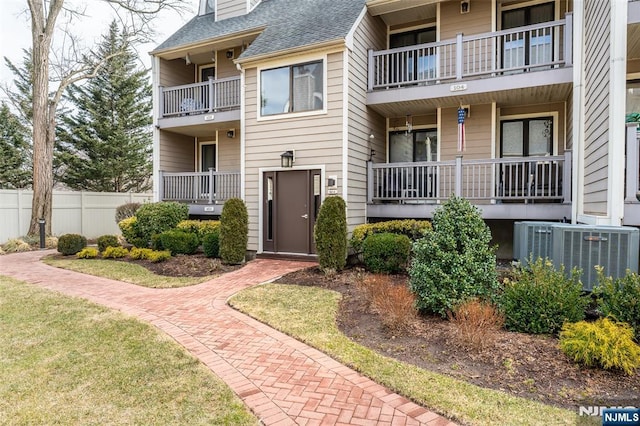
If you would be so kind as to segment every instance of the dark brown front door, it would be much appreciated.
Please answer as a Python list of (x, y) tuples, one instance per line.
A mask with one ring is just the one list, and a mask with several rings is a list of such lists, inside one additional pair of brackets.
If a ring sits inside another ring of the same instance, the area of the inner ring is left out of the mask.
[(285, 253), (308, 254), (316, 253), (313, 238), (313, 228), (320, 201), (320, 170), (290, 170), (290, 171), (265, 172), (263, 179), (263, 251)]

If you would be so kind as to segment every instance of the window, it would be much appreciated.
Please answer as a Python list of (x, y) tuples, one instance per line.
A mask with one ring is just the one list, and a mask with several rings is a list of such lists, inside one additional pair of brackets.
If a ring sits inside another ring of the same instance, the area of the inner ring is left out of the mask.
[(626, 107), (626, 122), (636, 122), (640, 121), (640, 80), (627, 82)]
[(209, 78), (210, 77), (215, 78), (215, 66), (211, 65), (207, 65), (203, 66), (199, 66), (199, 81), (202, 82), (207, 82)]
[(320, 110), (323, 108), (323, 75), (323, 61), (309, 63), (265, 70), (261, 71), (261, 116), (265, 116), (286, 113)]
[(437, 143), (437, 135), (436, 130), (418, 130), (411, 132), (392, 132), (389, 136), (389, 162), (437, 161), (438, 148)]
[(553, 117), (541, 117), (513, 120), (506, 120), (501, 122), (501, 157), (509, 157), (543, 156), (552, 154), (553, 130)]
[[(551, 27), (541, 29), (508, 34), (504, 36), (503, 49), (503, 68), (515, 68), (530, 65), (548, 63), (553, 60), (553, 36)], [(554, 17), (554, 2), (507, 10), (502, 12), (502, 29), (505, 30), (552, 21)]]
[[(402, 76), (404, 81), (411, 81), (431, 79), (436, 78), (436, 63), (435, 48), (420, 49), (415, 52), (408, 52), (402, 55), (402, 59), (406, 64), (406, 73)], [(390, 35), (389, 45), (391, 49), (418, 45), (421, 44), (431, 43), (436, 41), (436, 32), (435, 27), (430, 27), (408, 32), (396, 33)]]

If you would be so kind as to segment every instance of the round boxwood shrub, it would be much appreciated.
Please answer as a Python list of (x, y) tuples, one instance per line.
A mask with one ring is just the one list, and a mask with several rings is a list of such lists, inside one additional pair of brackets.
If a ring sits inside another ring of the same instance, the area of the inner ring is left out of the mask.
[(138, 228), (137, 218), (135, 217), (136, 216), (124, 219), (118, 223), (118, 225), (126, 242), (136, 247), (147, 247), (148, 245), (147, 241), (142, 236)]
[(77, 234), (66, 234), (59, 237), (58, 240), (57, 251), (64, 255), (75, 255), (87, 246), (87, 240), (84, 236)]
[(206, 257), (211, 258), (219, 258), (219, 231), (215, 232), (211, 232), (204, 235), (202, 242), (202, 248), (204, 253)]
[(526, 268), (517, 269), (512, 280), (505, 280), (503, 292), (499, 298), (498, 303), (505, 316), (505, 325), (508, 330), (536, 334), (555, 334), (559, 332), (565, 322), (577, 322), (584, 318), (589, 299), (582, 295), (582, 284), (579, 279), (580, 273), (575, 267), (567, 277), (563, 265), (557, 271), (548, 259), (539, 258), (535, 261), (530, 261)]
[(194, 254), (199, 245), (198, 238), (196, 234), (179, 230), (170, 230), (159, 234), (159, 238), (165, 250), (169, 250), (172, 255), (181, 254)]
[(115, 217), (116, 223), (120, 223), (123, 220), (135, 216), (137, 210), (141, 207), (141, 203), (137, 203), (127, 203), (116, 208)]
[(362, 246), (363, 252), (363, 259), (367, 270), (376, 273), (396, 273), (402, 270), (406, 267), (409, 257), (411, 249), (411, 242), (408, 236), (389, 233), (371, 234), (364, 241)]
[(636, 273), (628, 271), (624, 277), (615, 279), (605, 276), (602, 267), (598, 267), (598, 284), (593, 292), (597, 299), (598, 309), (603, 316), (609, 316), (614, 318), (619, 321), (626, 322), (634, 329), (636, 342), (640, 342), (640, 276)]
[(220, 256), (223, 262), (227, 264), (239, 264), (245, 261), (248, 239), (248, 214), (245, 203), (240, 198), (231, 198), (225, 202), (221, 214), (220, 221), (219, 246)]
[(338, 196), (332, 196), (325, 199), (320, 208), (314, 230), (314, 235), (319, 264), (321, 269), (327, 274), (342, 270), (346, 264), (347, 248), (347, 235), (346, 206), (344, 200)]
[(115, 235), (104, 235), (99, 237), (98, 236), (97, 243), (99, 252), (103, 252), (107, 247), (120, 247), (121, 245), (118, 240), (118, 237)]
[(202, 245), (204, 236), (210, 233), (219, 231), (220, 221), (216, 220), (184, 220), (177, 224), (176, 229), (182, 230), (186, 232), (190, 232), (195, 233), (198, 237)]
[(158, 202), (156, 203), (150, 203), (142, 205), (136, 212), (136, 226), (138, 235), (145, 241), (144, 247), (148, 247), (151, 241), (152, 236), (175, 228), (179, 222), (188, 218), (188, 205), (175, 202)]
[(498, 290), (495, 248), (490, 246), (491, 234), (478, 209), (470, 204), (468, 200), (456, 197), (452, 197), (435, 211), (432, 223), (433, 231), (428, 233), (413, 245), (413, 259), (409, 270), (410, 280), (410, 287), (417, 297), (417, 307), (424, 311), (438, 314), (444, 317), (456, 306), (469, 299), (474, 298), (493, 300)]
[(102, 254), (102, 257), (106, 259), (109, 258), (117, 259), (126, 257), (129, 253), (129, 250), (123, 247), (107, 247)]
[(92, 247), (86, 247), (76, 254), (77, 259), (93, 259), (97, 257), (99, 253), (97, 249)]
[(361, 253), (364, 240), (370, 235), (380, 233), (388, 233), (406, 235), (410, 240), (415, 241), (425, 236), (427, 232), (430, 232), (432, 228), (431, 222), (426, 220), (404, 219), (406, 220), (394, 220), (379, 222), (362, 224), (357, 226), (353, 229), (352, 235), (349, 244), (355, 254)]

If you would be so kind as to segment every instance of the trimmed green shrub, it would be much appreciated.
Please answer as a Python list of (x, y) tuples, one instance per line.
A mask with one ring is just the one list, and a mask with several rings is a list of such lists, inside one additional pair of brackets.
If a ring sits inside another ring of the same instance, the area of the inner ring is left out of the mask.
[(137, 218), (135, 216), (128, 218), (124, 219), (118, 223), (118, 225), (121, 231), (123, 236), (128, 243), (136, 247), (147, 247), (148, 244), (142, 236), (138, 228)]
[(112, 259), (122, 258), (126, 257), (129, 253), (129, 250), (123, 247), (108, 247), (103, 251), (102, 256), (104, 258), (114, 258)]
[(107, 247), (117, 247), (121, 246), (116, 235), (104, 235), (99, 237), (98, 236), (97, 243), (99, 252), (103, 252)]
[(156, 251), (154, 250), (149, 253), (147, 257), (148, 260), (154, 263), (158, 263), (167, 260), (172, 257), (170, 251), (166, 250), (160, 251)]
[(158, 202), (156, 203), (150, 203), (142, 205), (136, 212), (136, 220), (137, 234), (147, 243), (141, 247), (148, 247), (151, 242), (152, 236), (175, 228), (179, 222), (188, 218), (188, 205), (175, 202)]
[(421, 310), (438, 314), (444, 317), (456, 306), (469, 299), (475, 298), (493, 300), (497, 294), (499, 286), (497, 280), (495, 248), (490, 246), (491, 234), (478, 209), (462, 198), (453, 197), (435, 210), (432, 222), (433, 230), (413, 244), (413, 259), (409, 269), (410, 287), (417, 297), (417, 307)]
[(87, 240), (84, 236), (77, 234), (66, 234), (59, 237), (58, 242), (57, 251), (64, 255), (75, 255), (87, 246)]
[(327, 274), (342, 270), (346, 264), (347, 248), (347, 236), (346, 205), (343, 199), (338, 196), (330, 196), (325, 199), (320, 208), (314, 229), (314, 236), (320, 268)]
[(127, 203), (117, 207), (115, 214), (115, 220), (118, 225), (122, 220), (132, 217), (134, 217), (137, 211), (141, 206), (141, 204), (133, 202), (134, 203)]
[(248, 213), (244, 202), (238, 198), (233, 198), (225, 201), (221, 214), (220, 221), (219, 248), (220, 256), (223, 262), (227, 264), (239, 264), (245, 261), (248, 239)]
[(130, 250), (129, 255), (129, 257), (133, 260), (139, 260), (148, 259), (150, 254), (154, 251), (153, 250), (148, 248), (140, 248), (134, 247)]
[(365, 239), (371, 235), (381, 233), (388, 233), (406, 235), (412, 242), (423, 237), (428, 232), (432, 230), (431, 221), (423, 220), (405, 219), (407, 220), (394, 220), (381, 222), (361, 224), (355, 227), (349, 243), (354, 253), (358, 254), (362, 252), (362, 246)]
[(614, 280), (610, 277), (604, 277), (603, 268), (598, 267), (597, 273), (598, 277), (598, 284), (593, 292), (597, 299), (598, 309), (603, 316), (609, 316), (614, 318), (619, 321), (626, 322), (634, 329), (636, 342), (640, 342), (640, 276), (636, 273), (628, 271), (625, 276)]
[(376, 273), (396, 273), (402, 270), (406, 267), (409, 257), (411, 249), (411, 242), (408, 236), (389, 233), (371, 234), (364, 241), (362, 246), (364, 263), (367, 270)]
[(220, 221), (216, 220), (184, 220), (177, 224), (176, 229), (184, 231), (193, 233), (197, 235), (201, 245), (202, 245), (204, 236), (210, 233), (219, 231)]
[(211, 258), (219, 258), (219, 231), (214, 231), (216, 232), (211, 232), (204, 235), (202, 243), (202, 248), (204, 253), (206, 257)]
[(170, 230), (159, 234), (159, 238), (165, 250), (169, 250), (172, 255), (181, 254), (187, 254), (187, 255), (195, 253), (199, 245), (198, 237), (193, 233), (181, 231), (182, 230)]
[(77, 258), (82, 259), (93, 259), (97, 257), (99, 253), (97, 249), (92, 247), (86, 247), (76, 254)]
[(555, 334), (559, 332), (565, 322), (577, 322), (584, 318), (589, 299), (582, 295), (582, 284), (579, 279), (580, 273), (575, 267), (568, 278), (562, 265), (558, 271), (548, 259), (539, 258), (535, 261), (530, 260), (526, 268), (520, 268), (514, 271), (514, 280), (505, 280), (503, 291), (499, 299), (499, 305), (505, 316), (505, 325), (508, 330), (536, 334)]
[(165, 248), (162, 243), (161, 236), (163, 234), (155, 234), (151, 236), (151, 247), (153, 250), (160, 251), (165, 250)]
[(10, 239), (2, 245), (2, 249), (7, 253), (13, 253), (31, 251), (31, 247), (28, 243), (21, 239)]
[(589, 367), (598, 366), (604, 369), (611, 369), (622, 370), (628, 375), (633, 375), (640, 366), (640, 347), (633, 340), (633, 330), (629, 324), (612, 321), (607, 318), (601, 318), (592, 323), (584, 321), (574, 323), (565, 323), (560, 334), (560, 348), (568, 357)]

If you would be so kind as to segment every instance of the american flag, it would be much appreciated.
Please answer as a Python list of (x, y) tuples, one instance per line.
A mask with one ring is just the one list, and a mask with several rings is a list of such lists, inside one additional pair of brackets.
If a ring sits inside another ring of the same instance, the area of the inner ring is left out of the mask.
[(464, 125), (465, 117), (465, 111), (461, 106), (458, 110), (458, 151), (463, 152), (465, 148), (465, 129)]

